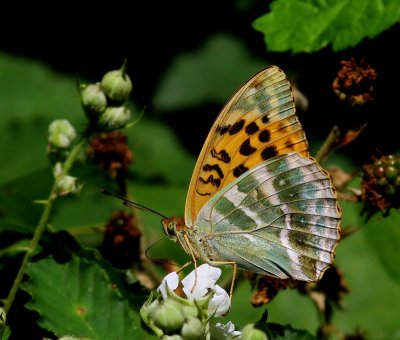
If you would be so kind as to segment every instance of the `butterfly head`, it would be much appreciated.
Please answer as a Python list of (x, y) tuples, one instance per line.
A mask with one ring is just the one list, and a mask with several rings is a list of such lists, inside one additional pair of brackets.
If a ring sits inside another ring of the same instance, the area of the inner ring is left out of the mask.
[(175, 241), (177, 240), (177, 233), (185, 227), (184, 219), (175, 217), (170, 217), (172, 218), (164, 218), (161, 220), (164, 231), (167, 237)]

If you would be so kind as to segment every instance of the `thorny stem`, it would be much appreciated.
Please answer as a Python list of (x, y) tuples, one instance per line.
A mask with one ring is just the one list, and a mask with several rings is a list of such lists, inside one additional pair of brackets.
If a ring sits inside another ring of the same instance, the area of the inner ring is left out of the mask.
[[(27, 266), (33, 254), (34, 254), (41, 237), (47, 226), (54, 203), (58, 197), (57, 190), (56, 181), (54, 181), (51, 191), (44, 207), (44, 209), (38, 224), (30, 241), (28, 247), (21, 264), (16, 277), (7, 297), (5, 300), (3, 309), (6, 315), (7, 315), (14, 301), (21, 284)], [(61, 176), (67, 175), (69, 171), (77, 159), (82, 148), (86, 142), (86, 138), (84, 136), (81, 141), (72, 149), (70, 154), (64, 164), (61, 172)], [(4, 328), (0, 330), (0, 336), (3, 332)]]
[(328, 136), (319, 150), (315, 158), (318, 163), (322, 163), (331, 152), (335, 149), (340, 138), (341, 134), (340, 128), (336, 125), (334, 125)]

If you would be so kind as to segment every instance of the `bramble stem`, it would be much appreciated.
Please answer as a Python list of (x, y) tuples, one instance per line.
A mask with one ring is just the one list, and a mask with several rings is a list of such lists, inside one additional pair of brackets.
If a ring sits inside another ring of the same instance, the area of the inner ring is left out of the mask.
[(334, 125), (328, 136), (319, 150), (315, 158), (318, 163), (322, 163), (327, 157), (336, 147), (341, 135), (341, 133), (340, 128), (336, 125)]
[[(57, 191), (56, 180), (53, 185), (38, 224), (35, 230), (32, 238), (29, 243), (28, 248), (25, 254), (13, 284), (5, 301), (3, 309), (6, 314), (7, 315), (14, 301), (21, 284), (27, 266), (31, 258), (35, 251), (43, 233), (47, 227), (48, 223), (54, 203), (58, 197)], [(77, 159), (82, 148), (86, 142), (86, 138), (83, 138), (79, 143), (75, 145), (62, 167), (61, 176), (67, 175), (69, 171)]]

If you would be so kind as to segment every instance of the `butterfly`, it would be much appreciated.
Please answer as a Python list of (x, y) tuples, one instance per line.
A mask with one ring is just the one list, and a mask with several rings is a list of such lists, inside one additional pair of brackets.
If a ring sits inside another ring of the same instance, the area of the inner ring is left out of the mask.
[(290, 83), (282, 70), (274, 65), (259, 72), (240, 88), (223, 108), (213, 125), (198, 158), (187, 193), (184, 219), (175, 217), (162, 219), (163, 228), (168, 237), (181, 245), (194, 261), (200, 259), (212, 265), (228, 264), (242, 269), (282, 279), (291, 278), (306, 281), (318, 281), (333, 261), (336, 247), (340, 239), (341, 210), (338, 205), (336, 193), (329, 176), (309, 154), (307, 138), (295, 112), (295, 105)]

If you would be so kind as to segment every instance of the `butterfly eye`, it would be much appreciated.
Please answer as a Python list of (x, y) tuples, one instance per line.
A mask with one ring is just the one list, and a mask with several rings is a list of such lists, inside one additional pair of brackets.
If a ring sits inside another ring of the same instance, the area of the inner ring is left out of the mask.
[(176, 227), (176, 223), (173, 221), (168, 224), (167, 229), (168, 236), (174, 236), (175, 234)]
[(175, 236), (176, 232), (176, 223), (174, 220), (166, 219), (162, 219), (162, 223), (165, 234), (170, 238)]

